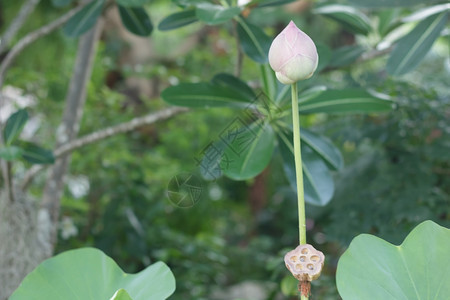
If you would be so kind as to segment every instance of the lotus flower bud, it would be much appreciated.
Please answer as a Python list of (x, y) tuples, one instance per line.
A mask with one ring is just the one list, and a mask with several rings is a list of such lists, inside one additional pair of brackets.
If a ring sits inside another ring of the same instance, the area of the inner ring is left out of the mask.
[(281, 83), (286, 84), (291, 84), (301, 80), (307, 79), (311, 77), (316, 69), (318, 64), (318, 56), (315, 44), (314, 43), (311, 38), (302, 31), (291, 21), (288, 25), (273, 41), (269, 50), (268, 58), (271, 68), (276, 72), (276, 76)]

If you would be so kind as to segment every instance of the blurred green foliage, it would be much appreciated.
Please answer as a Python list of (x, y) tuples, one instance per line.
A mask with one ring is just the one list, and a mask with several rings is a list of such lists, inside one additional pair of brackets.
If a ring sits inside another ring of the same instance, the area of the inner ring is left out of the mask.
[[(62, 217), (71, 219), (78, 232), (75, 236), (60, 238), (56, 252), (83, 246), (96, 246), (114, 258), (126, 272), (137, 272), (157, 260), (166, 261), (176, 277), (177, 289), (172, 299), (210, 299), (213, 292), (247, 280), (257, 280), (268, 286), (273, 299), (280, 289), (280, 284), (287, 274), (282, 259), (285, 252), (297, 244), (297, 211), (295, 197), (283, 173), (281, 156), (279, 152), (261, 177), (239, 182), (223, 178), (213, 182), (203, 181), (201, 200), (191, 208), (177, 208), (167, 199), (167, 186), (172, 177), (183, 172), (198, 174), (197, 157), (239, 112), (226, 108), (195, 110), (160, 124), (145, 127), (129, 134), (117, 136), (74, 152), (68, 184), (62, 199)], [(397, 109), (381, 115), (314, 115), (303, 118), (302, 124), (331, 138), (344, 155), (345, 169), (334, 173), (337, 189), (333, 200), (325, 208), (307, 207), (308, 239), (327, 255), (325, 274), (313, 285), (313, 295), (320, 299), (338, 299), (334, 278), (337, 259), (354, 236), (363, 232), (375, 234), (393, 243), (399, 243), (413, 227), (428, 218), (444, 226), (450, 226), (449, 126), (448, 57), (448, 35), (440, 38), (416, 70), (401, 77), (392, 77), (386, 71), (386, 56), (356, 63), (352, 60), (336, 63), (338, 52), (321, 74), (303, 83), (303, 87), (324, 84), (330, 88), (363, 88), (388, 94), (396, 101)], [(80, 135), (151, 112), (167, 105), (157, 96), (128, 97), (125, 78), (154, 78), (161, 89), (174, 81), (193, 82), (206, 81), (219, 72), (232, 73), (237, 53), (232, 26), (208, 27), (196, 23), (177, 30), (164, 32), (155, 29), (151, 37), (155, 58), (138, 66), (119, 65), (120, 55), (128, 46), (117, 37), (106, 33), (98, 50)], [(41, 114), (44, 120), (34, 138), (44, 145), (54, 144), (54, 130), (59, 122), (76, 50), (76, 41), (56, 32), (35, 43), (20, 56), (6, 78), (6, 84), (14, 85), (37, 97), (37, 105), (29, 110), (30, 115)], [(345, 45), (368, 49), (378, 44), (389, 31), (381, 21), (394, 22), (386, 16), (407, 16), (413, 9), (364, 10), (371, 22), (372, 30), (365, 36), (352, 34), (334, 20), (313, 14), (308, 7), (298, 11), (269, 7), (251, 10), (248, 20), (264, 29), (272, 37), (291, 19), (329, 52)], [(21, 35), (58, 16), (61, 10), (44, 1), (22, 29)], [(179, 10), (177, 6), (166, 1), (154, 1), (144, 7), (157, 25), (164, 17)], [(241, 78), (258, 87), (259, 66), (244, 56)], [(170, 57), (192, 34), (204, 29), (194, 46), (181, 56)], [(21, 3), (2, 4), (4, 23), (8, 25)], [(118, 72), (122, 78), (114, 88), (105, 87), (105, 83), (112, 72)], [(75, 194), (72, 187), (79, 187), (80, 178), (88, 181), (87, 193)], [(259, 190), (260, 208), (255, 210), (251, 194)], [(38, 196), (43, 178), (39, 177), (31, 189)], [(24, 167), (18, 163), (17, 171)]]

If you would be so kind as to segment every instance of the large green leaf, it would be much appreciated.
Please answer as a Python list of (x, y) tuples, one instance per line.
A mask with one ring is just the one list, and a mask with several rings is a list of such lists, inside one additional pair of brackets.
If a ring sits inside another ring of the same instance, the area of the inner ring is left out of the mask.
[(363, 13), (357, 9), (351, 6), (342, 5), (336, 4), (327, 5), (316, 8), (313, 12), (319, 14), (326, 16), (342, 24), (346, 28), (350, 31), (360, 34), (366, 35), (372, 30), (369, 18)]
[[(219, 139), (219, 140), (212, 142), (205, 147), (202, 151), (199, 158), (196, 159), (199, 167), (202, 177), (207, 180), (215, 180), (219, 178), (223, 175), (222, 162), (223, 157), (224, 159), (224, 154), (226, 146), (224, 142)], [(225, 157), (224, 161), (225, 167), (227, 163), (227, 160)]]
[(187, 10), (169, 15), (160, 22), (158, 26), (158, 29), (162, 31), (166, 31), (171, 30), (185, 26), (195, 22), (198, 21), (195, 10), (191, 9), (192, 10)]
[(400, 9), (385, 9), (377, 12), (378, 24), (378, 31), (382, 37), (386, 35), (392, 30), (402, 23), (399, 20)]
[(153, 26), (149, 17), (144, 8), (140, 7), (126, 7), (119, 5), (119, 12), (122, 22), (127, 30), (137, 35), (142, 36), (146, 36), (150, 35), (153, 29)]
[(53, 6), (58, 7), (63, 7), (68, 5), (73, 1), (71, 0), (52, 0), (52, 2)]
[(308, 99), (308, 100), (299, 102), (299, 111), (304, 114), (311, 113), (361, 113), (382, 112), (391, 110), (393, 107), (393, 102), (387, 99), (387, 96), (383, 95), (370, 93), (361, 89), (345, 89), (343, 90), (326, 90), (314, 97)]
[[(303, 142), (301, 146), (303, 169), (303, 175), (305, 199), (308, 204), (323, 206), (327, 204), (332, 198), (334, 191), (334, 184), (333, 179), (326, 165), (320, 156), (312, 149)], [(283, 167), (287, 178), (293, 190), (297, 191), (295, 164), (293, 150), (292, 137), (292, 133), (288, 134), (281, 133), (283, 134), (278, 135), (278, 144), (283, 160)]]
[(326, 45), (325, 44), (317, 43), (316, 46), (318, 54), (319, 60), (317, 68), (315, 72), (316, 73), (320, 72), (322, 70), (330, 64), (332, 57), (332, 52), (330, 48)]
[(11, 145), (16, 139), (20, 134), (22, 132), (23, 128), (28, 120), (28, 113), (26, 109), (21, 109), (11, 115), (8, 119), (5, 126), (3, 135), (4, 141), (7, 146)]
[(448, 17), (447, 11), (439, 14), (433, 15), (420, 22), (412, 31), (400, 40), (392, 52), (388, 60), (387, 67), (388, 72), (393, 75), (402, 75), (407, 73), (417, 67), (431, 48), (435, 40), (439, 37), (440, 33), (446, 25)]
[(120, 289), (114, 293), (113, 297), (110, 298), (110, 300), (133, 300), (127, 292), (127, 291), (123, 289)]
[(118, 289), (125, 289), (133, 300), (159, 300), (168, 298), (175, 291), (175, 279), (169, 268), (162, 262), (154, 263), (142, 271), (136, 274), (128, 274), (123, 272), (112, 259), (99, 250), (92, 248), (82, 248), (65, 252), (47, 260), (40, 264), (35, 270), (28, 274), (9, 300), (26, 300), (30, 299), (39, 300), (89, 300), (110, 299)]
[(251, 1), (257, 3), (258, 5), (257, 7), (259, 8), (273, 6), (277, 6), (282, 5), (296, 1), (297, 0), (262, 0), (258, 1)]
[(255, 99), (246, 96), (235, 90), (218, 84), (203, 82), (201, 83), (182, 83), (178, 85), (167, 88), (160, 94), (163, 100), (173, 105), (189, 107), (213, 107), (224, 106), (245, 107)]
[(301, 129), (301, 140), (307, 145), (326, 162), (328, 166), (335, 170), (340, 170), (343, 166), (343, 160), (342, 156), (340, 152), (332, 142), (327, 138), (323, 136), (317, 134), (307, 129)]
[(450, 230), (440, 226), (431, 221), (425, 221), (417, 226), (407, 237), (400, 246), (396, 246), (372, 235), (363, 234), (356, 237), (341, 257), (338, 263), (336, 279), (338, 290), (343, 300), (379, 299), (388, 300), (409, 300), (450, 299), (450, 258), (449, 254), (450, 244)]
[(250, 101), (255, 100), (256, 96), (253, 90), (244, 82), (240, 79), (230, 74), (224, 73), (220, 73), (216, 75), (215, 75), (211, 81), (214, 84), (220, 85), (224, 87), (232, 90), (239, 94), (244, 98)]
[(425, 4), (427, 5), (441, 1), (439, 0), (349, 0), (350, 3), (355, 6), (366, 7), (374, 8), (393, 7), (409, 7), (420, 4)]
[(72, 37), (76, 37), (81, 35), (86, 32), (95, 25), (102, 12), (105, 0), (95, 0), (88, 4), (82, 9), (69, 19), (69, 20), (63, 28), (63, 32), (68, 36)]
[[(281, 100), (281, 99), (276, 98), (278, 94), (278, 81), (276, 77), (275, 73), (268, 63), (265, 63), (260, 65), (260, 69), (262, 80), (264, 92), (268, 97), (268, 98), (276, 101), (277, 102)], [(280, 98), (284, 97), (280, 94)]]
[(268, 59), (268, 53), (272, 40), (260, 28), (241, 19), (239, 19), (237, 30), (239, 38), (240, 44), (244, 53), (250, 57), (253, 60), (259, 63), (266, 63)]
[(229, 177), (235, 180), (244, 180), (254, 177), (263, 171), (267, 166), (271, 160), (274, 147), (275, 136), (271, 127), (269, 124), (259, 124), (255, 123), (251, 125), (245, 125), (241, 119), (236, 118), (219, 136), (226, 145), (224, 155), (221, 162), (221, 166), (224, 174)]
[(23, 149), (22, 156), (26, 161), (27, 161), (33, 164), (50, 164), (54, 163), (55, 159), (53, 155), (52, 151), (43, 148), (33, 143), (28, 142), (24, 142), (20, 144)]
[(353, 45), (349, 46), (344, 46), (337, 49), (333, 50), (331, 59), (329, 63), (330, 68), (331, 67), (339, 67), (348, 65), (352, 63), (358, 59), (365, 51), (364, 47), (360, 45)]
[(423, 8), (423, 9), (416, 11), (408, 16), (402, 18), (401, 21), (404, 22), (411, 22), (420, 21), (429, 17), (436, 14), (450, 10), (450, 3), (446, 3), (448, 4), (441, 4)]
[(146, 4), (150, 3), (151, 0), (115, 0), (117, 4), (121, 5), (119, 6), (130, 7), (140, 7)]
[(1, 158), (7, 161), (13, 161), (19, 159), (21, 156), (22, 158), (23, 150), (23, 149), (19, 147), (15, 146), (6, 146), (8, 147), (4, 147), (0, 148), (0, 158)]
[(223, 23), (230, 20), (234, 17), (240, 14), (240, 7), (233, 7), (225, 8), (224, 6), (207, 3), (202, 3), (197, 5), (196, 11), (196, 15), (198, 19), (209, 25), (215, 25)]

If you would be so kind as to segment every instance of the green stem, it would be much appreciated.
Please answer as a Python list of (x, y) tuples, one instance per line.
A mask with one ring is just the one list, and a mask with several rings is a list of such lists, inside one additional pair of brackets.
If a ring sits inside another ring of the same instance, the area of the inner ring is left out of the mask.
[[(292, 108), (293, 130), (293, 136), (294, 152), (296, 176), (298, 203), (299, 232), (299, 245), (306, 244), (306, 228), (305, 205), (304, 194), (303, 175), (303, 171), (301, 153), (300, 126), (299, 116), (297, 83), (293, 83), (291, 86), (292, 100)], [(307, 300), (310, 298), (308, 296), (302, 295), (300, 297), (301, 300)]]
[(299, 245), (306, 244), (306, 227), (305, 206), (304, 193), (302, 165), (301, 152), (300, 129), (298, 101), (297, 82), (291, 85), (292, 99), (292, 108), (293, 130), (294, 158), (295, 157), (296, 180), (297, 184), (298, 207), (299, 227)]

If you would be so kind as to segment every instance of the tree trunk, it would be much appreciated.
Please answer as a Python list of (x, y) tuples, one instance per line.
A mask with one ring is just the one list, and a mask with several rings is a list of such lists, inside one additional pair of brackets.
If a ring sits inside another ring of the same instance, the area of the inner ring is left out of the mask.
[[(41, 203), (39, 203), (19, 190), (15, 190), (15, 202), (10, 202), (4, 190), (0, 194), (0, 300), (6, 300), (17, 287), (26, 275), (41, 262), (52, 255), (56, 241), (60, 206), (60, 200), (64, 186), (64, 177), (67, 171), (70, 160), (70, 154), (66, 154), (57, 160), (48, 172), (48, 176)], [(101, 27), (101, 20), (93, 29), (80, 38), (74, 70), (66, 100), (66, 106), (62, 121), (57, 133), (57, 147), (76, 138), (79, 130), (86, 94), (86, 84), (91, 75), (92, 63)]]

